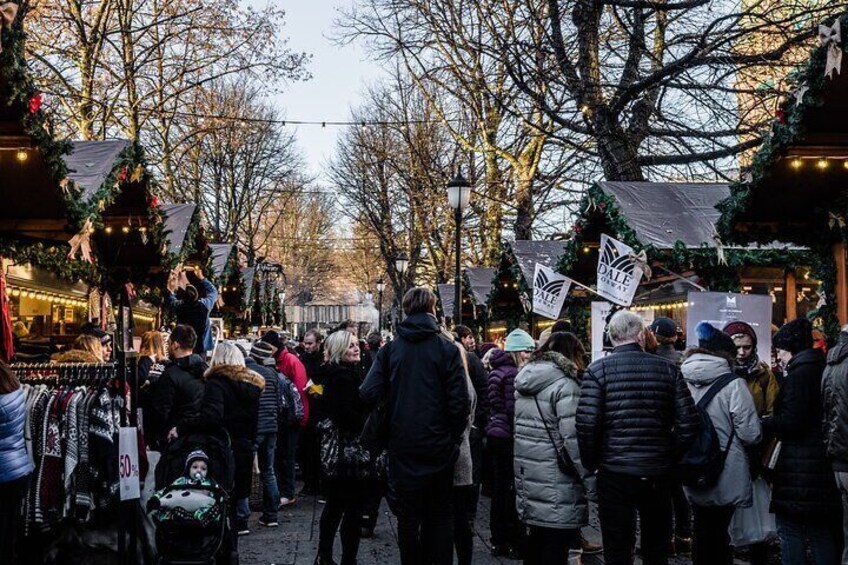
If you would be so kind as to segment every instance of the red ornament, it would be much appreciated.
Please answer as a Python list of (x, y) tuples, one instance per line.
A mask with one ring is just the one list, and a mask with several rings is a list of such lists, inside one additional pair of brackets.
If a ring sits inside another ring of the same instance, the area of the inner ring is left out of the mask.
[(601, 211), (605, 210), (606, 206), (606, 203), (604, 202), (600, 202), (597, 206)]
[(583, 229), (581, 225), (575, 223), (572, 227), (573, 232), (578, 235), (582, 233)]
[(128, 170), (127, 166), (123, 166), (119, 174), (118, 181), (122, 183), (126, 181), (128, 177)]
[(786, 115), (784, 110), (782, 109), (778, 109), (775, 114), (777, 121), (781, 124), (785, 124), (786, 122)]
[(153, 207), (158, 207), (159, 205), (159, 201), (157, 196), (151, 196), (150, 201), (150, 206)]
[(38, 112), (42, 105), (43, 100), (41, 92), (37, 92), (28, 100), (28, 109), (30, 114), (34, 114)]

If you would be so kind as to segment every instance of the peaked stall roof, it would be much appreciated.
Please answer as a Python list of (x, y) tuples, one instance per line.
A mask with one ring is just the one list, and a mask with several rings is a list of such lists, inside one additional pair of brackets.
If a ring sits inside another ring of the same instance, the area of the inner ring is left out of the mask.
[(244, 291), (243, 304), (250, 308), (252, 297), (253, 287), (256, 269), (255, 267), (244, 267), (242, 270), (242, 278), (244, 282)]
[(658, 249), (671, 249), (680, 241), (688, 248), (715, 247), (716, 224), (722, 216), (716, 205), (730, 195), (729, 184), (626, 182), (606, 181), (597, 183), (599, 189), (616, 200), (618, 210), (643, 245), (652, 245)]
[(212, 255), (212, 260), (211, 268), (213, 277), (218, 278), (224, 274), (228, 261), (234, 247), (234, 245), (230, 243), (225, 243), (221, 244), (210, 244)]
[(453, 284), (447, 283), (441, 283), (436, 286), (441, 303), (442, 311), (445, 317), (453, 317), (455, 298), (455, 289)]
[(564, 241), (552, 241), (544, 240), (540, 241), (526, 240), (517, 240), (511, 243), (510, 247), (518, 265), (525, 282), (531, 287), (536, 263), (540, 263), (545, 266), (556, 269), (562, 256), (565, 252), (566, 244)]
[(71, 141), (72, 148), (70, 153), (63, 156), (64, 161), (68, 170), (68, 178), (76, 184), (82, 191), (81, 198), (86, 201), (91, 199), (97, 192), (115, 168), (118, 158), (130, 145), (130, 141), (117, 139), (96, 141)]
[(492, 268), (478, 267), (473, 268), (466, 268), (465, 272), (472, 296), (476, 305), (481, 306), (486, 306), (493, 287), (496, 269)]
[(164, 217), (165, 236), (168, 242), (168, 252), (174, 255), (180, 255), (186, 239), (187, 233), (197, 206), (194, 204), (161, 204), (160, 209)]

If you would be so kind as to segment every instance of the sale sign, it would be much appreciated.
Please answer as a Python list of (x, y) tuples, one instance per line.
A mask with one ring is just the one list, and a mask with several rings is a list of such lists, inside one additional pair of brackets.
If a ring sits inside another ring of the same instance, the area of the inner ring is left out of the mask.
[(140, 498), (140, 486), (137, 435), (137, 427), (122, 427), (119, 431), (119, 460), (118, 464), (119, 474), (119, 481), (120, 501), (132, 500)]

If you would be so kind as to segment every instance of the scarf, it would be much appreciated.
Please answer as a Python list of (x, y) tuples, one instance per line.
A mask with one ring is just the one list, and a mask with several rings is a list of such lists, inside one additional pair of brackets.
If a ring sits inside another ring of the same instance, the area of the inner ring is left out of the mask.
[(756, 377), (760, 367), (760, 361), (757, 352), (754, 350), (744, 363), (737, 361), (735, 368), (735, 373), (740, 377), (749, 380)]

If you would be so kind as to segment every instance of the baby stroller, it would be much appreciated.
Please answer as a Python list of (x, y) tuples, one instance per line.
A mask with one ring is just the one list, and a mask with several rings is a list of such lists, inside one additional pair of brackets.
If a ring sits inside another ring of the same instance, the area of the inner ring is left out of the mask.
[[(233, 502), (229, 495), (234, 485), (234, 464), (229, 439), (197, 434), (178, 438), (165, 447), (155, 472), (156, 490), (166, 489), (164, 495), (173, 492), (175, 496), (187, 496), (189, 491), (193, 489), (206, 491), (220, 507), (213, 520), (203, 523), (189, 519), (173, 519), (158, 521), (154, 513), (156, 525), (156, 541), (161, 564), (166, 565), (237, 564), (238, 558), (233, 548), (230, 518)], [(208, 457), (208, 477), (217, 483), (218, 487), (184, 485), (171, 486), (174, 481), (185, 474), (186, 457), (195, 450), (203, 450)]]

